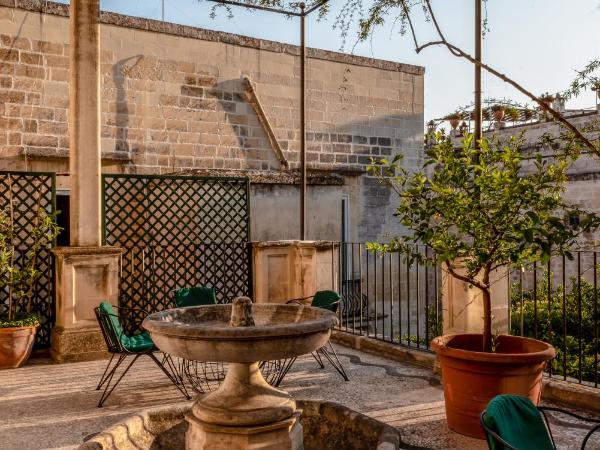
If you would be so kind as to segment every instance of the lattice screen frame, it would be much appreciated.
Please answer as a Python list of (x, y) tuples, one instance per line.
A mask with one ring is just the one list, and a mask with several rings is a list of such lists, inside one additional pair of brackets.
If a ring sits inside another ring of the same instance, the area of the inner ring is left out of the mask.
[(130, 313), (128, 322), (130, 330), (137, 330), (145, 314), (172, 306), (172, 290), (182, 286), (202, 285), (216, 288), (218, 302), (226, 302), (238, 295), (252, 295), (251, 265), (249, 182), (248, 178), (178, 176), (170, 175), (139, 175), (105, 174), (103, 178), (103, 240), (104, 244), (123, 247), (126, 251), (122, 257), (120, 283), (120, 305), (142, 310)]
[[(0, 209), (4, 209), (8, 205), (9, 199), (9, 176), (12, 181), (13, 208), (15, 216), (15, 221), (20, 228), (16, 235), (21, 238), (16, 244), (25, 252), (27, 248), (26, 238), (27, 228), (35, 218), (33, 207), (37, 200), (35, 196), (36, 190), (36, 181), (46, 189), (41, 200), (41, 206), (45, 208), (48, 214), (53, 214), (56, 210), (56, 173), (46, 172), (0, 171)], [(55, 296), (54, 259), (51, 249), (57, 243), (53, 241), (49, 246), (40, 250), (36, 267), (42, 273), (34, 288), (34, 310), (42, 316), (42, 323), (38, 330), (34, 348), (49, 348), (51, 344), (51, 331), (55, 321)], [(8, 301), (6, 290), (0, 289), (0, 313), (4, 312)], [(33, 189), (27, 193), (28, 188)]]

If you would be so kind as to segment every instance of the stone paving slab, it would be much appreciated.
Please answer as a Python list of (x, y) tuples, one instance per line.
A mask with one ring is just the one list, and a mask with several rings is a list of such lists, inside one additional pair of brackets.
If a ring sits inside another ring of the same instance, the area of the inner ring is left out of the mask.
[[(100, 394), (94, 388), (107, 361), (52, 365), (49, 360), (33, 359), (28, 365), (20, 369), (0, 372), (0, 450), (74, 449), (87, 436), (106, 428), (140, 409), (182, 402), (182, 396), (150, 360), (140, 360), (102, 408), (95, 407)], [(338, 346), (340, 357), (351, 379), (347, 383), (329, 366), (321, 371), (310, 355), (300, 358), (281, 386), (299, 399), (324, 399), (340, 403), (397, 427), (401, 430), (406, 448), (414, 450), (482, 450), (486, 448), (485, 443), (447, 431), (440, 380), (428, 369), (397, 362)], [(554, 420), (552, 424), (560, 450), (577, 450), (586, 430), (581, 425)], [(586, 448), (600, 450), (600, 435)]]

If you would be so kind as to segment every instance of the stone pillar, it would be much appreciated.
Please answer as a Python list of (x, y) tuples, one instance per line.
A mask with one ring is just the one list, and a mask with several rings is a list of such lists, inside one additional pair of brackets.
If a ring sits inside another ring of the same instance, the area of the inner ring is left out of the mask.
[(339, 265), (338, 261), (339, 243), (324, 241), (270, 241), (253, 243), (253, 300), (257, 303), (283, 303), (288, 300), (296, 298), (302, 298), (314, 295), (317, 290), (338, 290)]
[(70, 189), (70, 247), (53, 249), (56, 260), (56, 324), (52, 334), (52, 357), (59, 362), (87, 360), (106, 356), (106, 346), (92, 310), (102, 301), (118, 302), (118, 274), (120, 249), (101, 246), (101, 157), (100, 134), (100, 67), (99, 0), (70, 0), (70, 79), (69, 83)]
[[(476, 288), (451, 276), (447, 271), (442, 269), (442, 292), (443, 334), (464, 333), (483, 333), (483, 301), (481, 292)], [(492, 333), (505, 334), (509, 332), (509, 286), (508, 269), (502, 269), (493, 272), (490, 276), (492, 287), (491, 291), (492, 309)]]
[(100, 96), (100, 33), (99, 24), (100, 0), (70, 0), (70, 54), (69, 107), (70, 171), (70, 232), (71, 246), (92, 247), (101, 245), (101, 151), (100, 128), (101, 119)]

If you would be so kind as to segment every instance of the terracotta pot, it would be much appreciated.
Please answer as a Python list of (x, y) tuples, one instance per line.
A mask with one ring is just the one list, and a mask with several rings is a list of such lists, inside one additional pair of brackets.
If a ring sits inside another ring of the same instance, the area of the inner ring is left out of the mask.
[(458, 334), (438, 337), (433, 340), (432, 347), (437, 354), (442, 372), (447, 422), (450, 429), (461, 434), (481, 439), (485, 438), (480, 422), (480, 415), (492, 398), (500, 394), (513, 394), (527, 396), (537, 405), (541, 397), (542, 375), (547, 361), (555, 357), (555, 351), (552, 346), (544, 342), (532, 339), (505, 335), (498, 336), (496, 353), (481, 353), (482, 334)]
[(449, 119), (450, 124), (453, 130), (455, 130), (458, 126), (460, 122), (460, 119)]
[(493, 114), (494, 118), (497, 122), (501, 122), (504, 118), (505, 114), (505, 110), (495, 110), (497, 111), (493, 111)]
[(26, 362), (30, 355), (36, 335), (37, 327), (31, 326), (29, 327), (0, 328), (0, 369), (16, 368), (21, 366)]

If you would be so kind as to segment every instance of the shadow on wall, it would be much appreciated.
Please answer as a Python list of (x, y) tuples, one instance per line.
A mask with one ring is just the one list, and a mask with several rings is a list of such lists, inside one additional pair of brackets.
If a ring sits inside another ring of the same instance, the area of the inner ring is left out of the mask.
[(126, 79), (126, 74), (136, 67), (144, 57), (143, 55), (138, 55), (120, 60), (113, 65), (112, 72), (112, 76), (116, 89), (116, 123), (115, 152), (129, 152), (130, 149), (128, 141), (129, 127), (129, 108), (126, 95), (127, 90), (125, 85)]
[[(207, 124), (206, 133), (219, 135), (219, 147), (229, 147), (228, 154), (217, 155), (217, 159), (224, 158), (244, 159), (250, 161), (248, 168), (265, 170), (272, 169), (279, 169), (279, 162), (272, 149), (266, 133), (254, 109), (244, 96), (244, 85), (242, 79), (233, 79), (217, 82), (217, 78), (200, 74), (196, 76), (186, 76), (185, 83), (181, 87), (181, 95), (185, 102), (184, 107), (192, 109), (215, 111), (217, 124)], [(228, 127), (223, 128), (218, 116), (220, 112), (224, 113)], [(235, 139), (235, 141), (228, 140), (229, 136)]]

